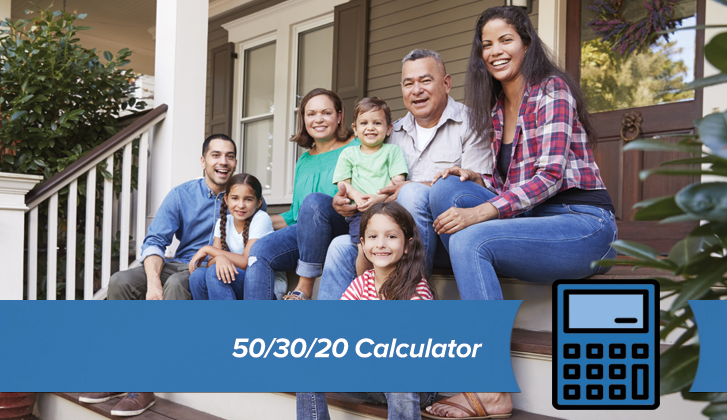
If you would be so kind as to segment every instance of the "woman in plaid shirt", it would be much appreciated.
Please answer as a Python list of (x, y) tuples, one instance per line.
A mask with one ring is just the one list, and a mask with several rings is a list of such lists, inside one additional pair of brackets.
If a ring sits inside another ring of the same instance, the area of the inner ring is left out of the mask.
[[(467, 73), (466, 92), (470, 126), (481, 136), (489, 136), (495, 163), (492, 176), (483, 176), (472, 171), (455, 167), (438, 174), (430, 193), (430, 206), (435, 219), (434, 227), (449, 252), (461, 299), (503, 299), (497, 275), (542, 283), (551, 283), (560, 278), (577, 279), (604, 272), (605, 268), (591, 268), (591, 261), (614, 257), (616, 252), (609, 246), (617, 237), (614, 209), (591, 151), (595, 135), (579, 86), (552, 62), (526, 13), (518, 7), (495, 7), (485, 11), (478, 20)], [(508, 394), (480, 394), (482, 403), (490, 415), (510, 412), (512, 404)], [(428, 410), (440, 416), (464, 417), (467, 412), (446, 404), (436, 404)], [(469, 401), (460, 393), (449, 401), (467, 407)]]

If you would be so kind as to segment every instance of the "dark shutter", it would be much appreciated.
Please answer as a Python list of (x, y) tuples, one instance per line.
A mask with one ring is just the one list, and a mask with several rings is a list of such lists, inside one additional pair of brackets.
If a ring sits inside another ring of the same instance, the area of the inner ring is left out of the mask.
[(369, 13), (369, 0), (353, 0), (335, 7), (334, 12), (334, 33), (333, 56), (332, 88), (342, 99), (347, 113), (346, 124), (350, 125), (352, 121), (352, 112), (356, 103), (366, 95), (366, 80), (368, 45), (367, 41)]
[(211, 70), (212, 78), (211, 117), (210, 122), (210, 134), (222, 134), (231, 135), (232, 127), (232, 119), (233, 77), (235, 47), (235, 43), (228, 43), (212, 50), (212, 66)]

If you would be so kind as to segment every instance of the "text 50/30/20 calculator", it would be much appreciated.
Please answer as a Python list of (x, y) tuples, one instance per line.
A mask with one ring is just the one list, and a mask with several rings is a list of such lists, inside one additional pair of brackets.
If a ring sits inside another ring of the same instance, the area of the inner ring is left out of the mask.
[(559, 280), (553, 284), (553, 383), (552, 397), (553, 406), (558, 409), (656, 409), (659, 405), (659, 303), (659, 283), (654, 280), (621, 280), (603, 281)]

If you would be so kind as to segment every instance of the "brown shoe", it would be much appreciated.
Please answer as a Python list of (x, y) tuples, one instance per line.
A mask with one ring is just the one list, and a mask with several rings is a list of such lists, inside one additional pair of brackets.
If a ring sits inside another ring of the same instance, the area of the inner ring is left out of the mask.
[(79, 397), (79, 401), (85, 403), (100, 403), (105, 402), (113, 398), (117, 397), (126, 396), (128, 393), (110, 392), (111, 393), (84, 393)]
[(129, 392), (127, 396), (123, 399), (111, 410), (110, 414), (117, 416), (133, 416), (141, 414), (155, 403), (155, 398), (154, 393), (143, 393)]

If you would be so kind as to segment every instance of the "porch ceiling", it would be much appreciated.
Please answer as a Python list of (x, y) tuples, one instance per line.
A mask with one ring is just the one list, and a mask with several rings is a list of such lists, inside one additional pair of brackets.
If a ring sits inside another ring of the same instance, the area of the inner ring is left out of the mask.
[[(124, 47), (133, 50), (130, 67), (137, 73), (154, 75), (154, 54), (155, 48), (154, 29), (156, 22), (156, 0), (65, 0), (65, 10), (69, 12), (76, 11), (89, 14), (80, 24), (94, 28), (87, 31), (81, 31), (78, 36), (82, 45), (87, 48), (96, 48), (100, 56), (102, 52), (107, 50), (115, 53)], [(44, 8), (52, 4), (58, 9), (63, 9), (64, 0), (12, 0), (12, 19), (26, 18), (25, 10), (35, 8), (32, 3)]]

